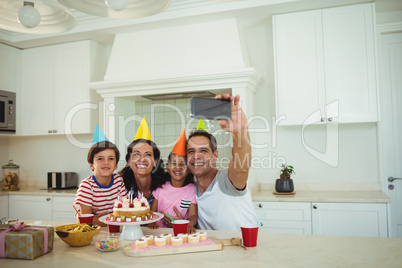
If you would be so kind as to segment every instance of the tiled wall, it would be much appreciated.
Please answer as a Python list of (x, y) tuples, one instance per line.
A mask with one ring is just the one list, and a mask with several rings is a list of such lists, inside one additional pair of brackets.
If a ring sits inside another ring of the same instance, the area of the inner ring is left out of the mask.
[[(183, 128), (185, 128), (187, 136), (196, 128), (199, 120), (190, 117), (190, 99), (178, 99), (176, 100), (154, 101), (138, 101), (135, 103), (136, 115), (145, 116), (150, 129), (151, 135), (153, 140), (158, 146), (161, 152), (162, 157), (165, 161), (174, 146)], [(231, 141), (230, 133), (222, 131), (217, 120), (204, 120), (208, 132), (213, 134), (217, 138), (219, 162), (225, 167), (232, 158)], [(138, 129), (140, 122), (136, 122), (135, 128)]]

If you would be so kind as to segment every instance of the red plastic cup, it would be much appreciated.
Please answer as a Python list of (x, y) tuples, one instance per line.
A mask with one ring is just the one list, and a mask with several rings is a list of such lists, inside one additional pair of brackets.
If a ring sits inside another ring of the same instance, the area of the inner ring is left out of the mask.
[(94, 214), (83, 214), (79, 216), (78, 216), (80, 224), (81, 223), (85, 223), (92, 224), (93, 220)]
[(118, 225), (108, 225), (108, 232), (111, 233), (119, 233), (120, 231), (120, 226)]
[(258, 229), (260, 228), (257, 226), (243, 226), (245, 227), (241, 227), (242, 237), (243, 241), (243, 245), (246, 247), (256, 247), (257, 243)]
[(176, 221), (172, 222), (173, 228), (174, 236), (176, 236), (180, 233), (182, 233), (186, 234), (187, 232), (188, 225), (189, 221), (187, 220), (174, 220)]

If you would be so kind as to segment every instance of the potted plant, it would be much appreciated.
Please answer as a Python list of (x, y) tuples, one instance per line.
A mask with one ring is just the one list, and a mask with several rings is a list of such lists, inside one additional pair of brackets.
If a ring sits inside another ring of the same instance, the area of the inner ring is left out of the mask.
[(282, 193), (286, 193), (293, 192), (294, 190), (294, 186), (293, 181), (291, 178), (291, 174), (295, 174), (294, 167), (290, 165), (283, 164), (281, 169), (280, 172), (280, 178), (276, 180), (275, 188), (276, 192)]

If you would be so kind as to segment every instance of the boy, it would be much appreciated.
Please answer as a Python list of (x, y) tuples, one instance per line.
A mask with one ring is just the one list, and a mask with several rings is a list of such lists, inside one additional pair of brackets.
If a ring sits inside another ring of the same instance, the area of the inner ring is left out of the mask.
[(120, 176), (114, 172), (117, 168), (117, 164), (121, 155), (115, 144), (108, 141), (101, 141), (93, 145), (88, 152), (87, 160), (91, 169), (93, 170), (94, 174), (83, 180), (80, 184), (74, 203), (80, 205), (81, 214), (94, 214), (93, 223), (98, 225), (105, 226), (105, 224), (99, 221), (99, 217), (112, 213), (113, 209), (113, 204), (119, 195), (126, 197), (127, 193), (123, 180)]

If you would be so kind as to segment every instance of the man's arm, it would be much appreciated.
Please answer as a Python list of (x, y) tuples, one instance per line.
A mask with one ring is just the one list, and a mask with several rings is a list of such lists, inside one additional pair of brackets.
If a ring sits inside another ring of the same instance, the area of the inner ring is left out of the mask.
[(240, 106), (240, 99), (239, 95), (233, 96), (228, 95), (230, 94), (225, 94), (216, 96), (216, 98), (226, 99), (230, 99), (232, 103), (232, 120), (230, 121), (220, 120), (219, 123), (222, 129), (231, 133), (233, 138), (233, 145), (232, 152), (233, 158), (230, 162), (228, 172), (228, 176), (232, 184), (238, 189), (244, 189), (247, 183), (248, 175), (249, 170), (251, 165), (251, 150), (247, 119), (243, 111)]

